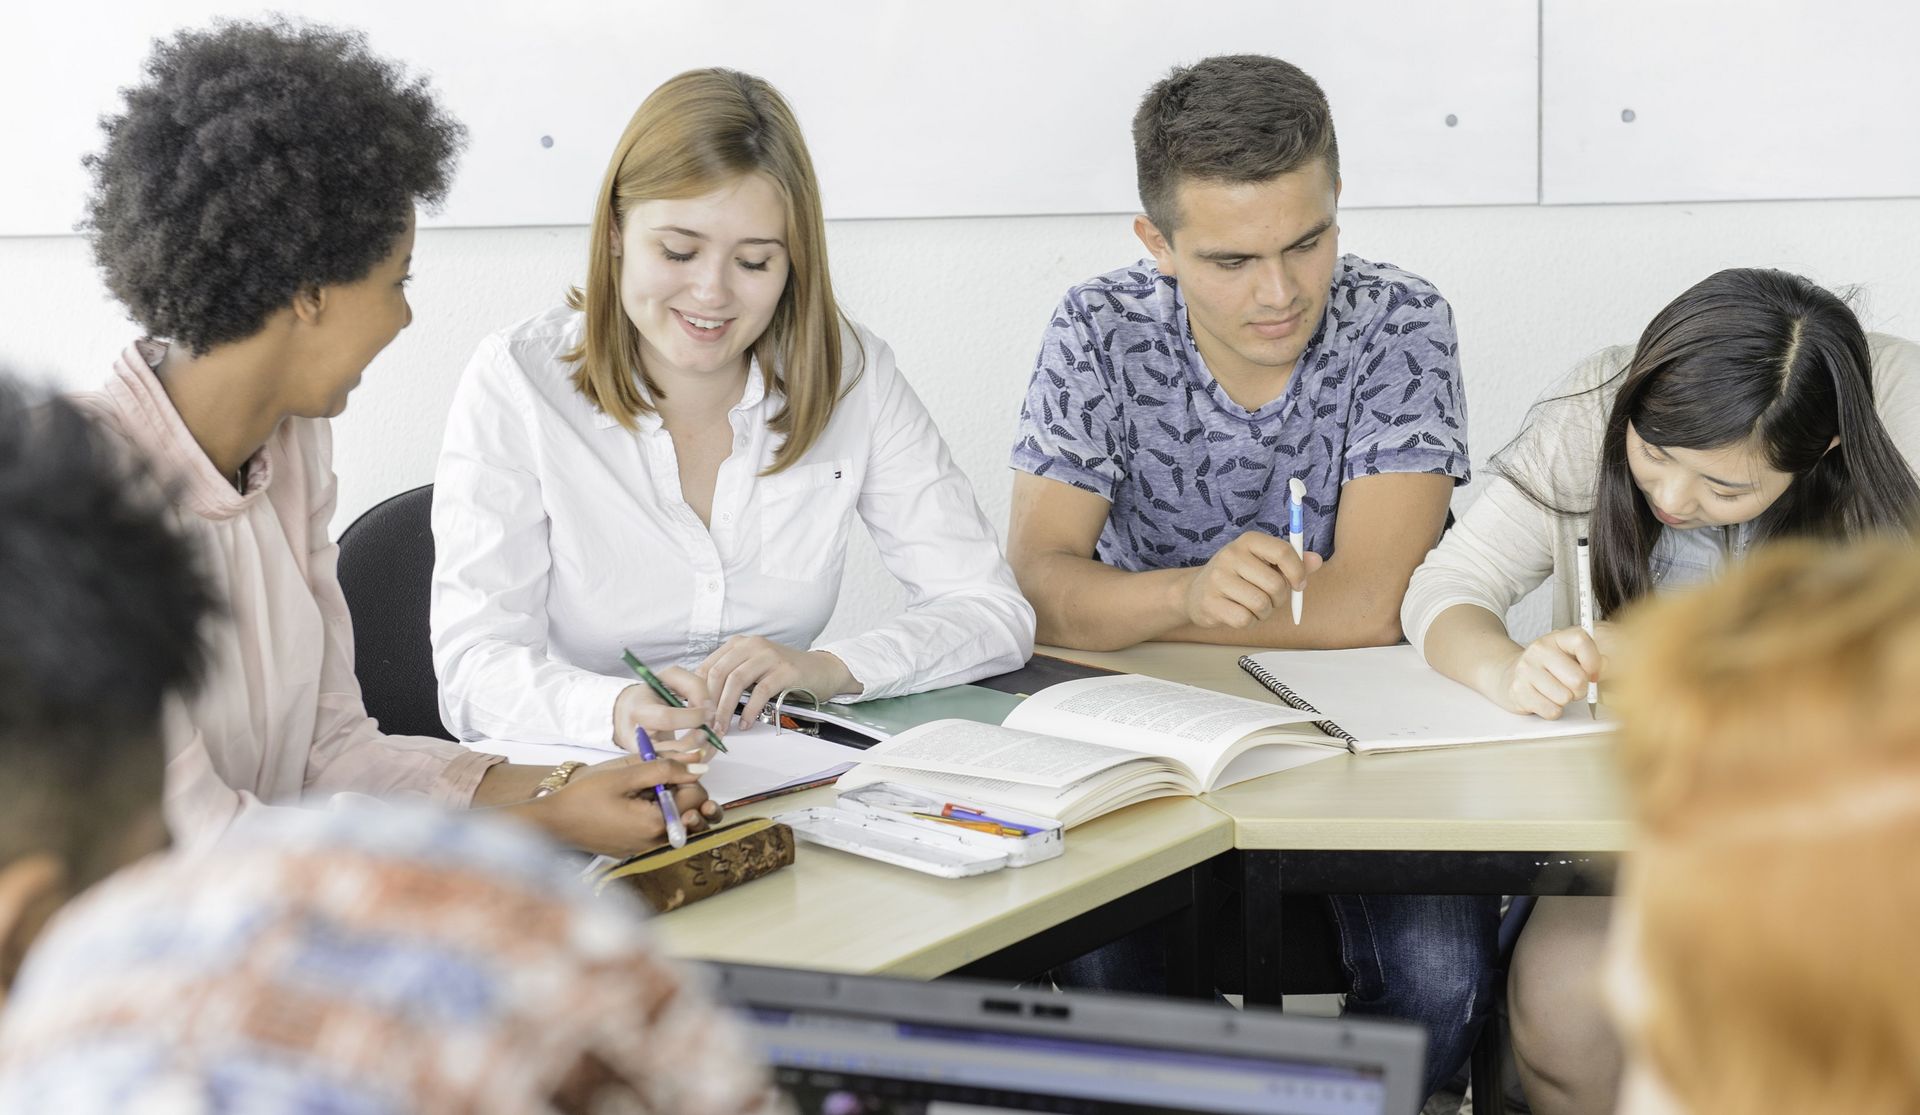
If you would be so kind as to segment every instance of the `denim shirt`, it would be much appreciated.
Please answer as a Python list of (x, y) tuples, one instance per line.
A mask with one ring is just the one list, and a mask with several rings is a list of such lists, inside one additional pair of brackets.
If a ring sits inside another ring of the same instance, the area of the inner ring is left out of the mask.
[(1702, 527), (1687, 529), (1662, 528), (1649, 559), (1652, 579), (1657, 589), (1663, 590), (1703, 583), (1714, 579), (1731, 560), (1737, 560), (1745, 553), (1751, 534), (1751, 523), (1742, 523), (1729, 527)]

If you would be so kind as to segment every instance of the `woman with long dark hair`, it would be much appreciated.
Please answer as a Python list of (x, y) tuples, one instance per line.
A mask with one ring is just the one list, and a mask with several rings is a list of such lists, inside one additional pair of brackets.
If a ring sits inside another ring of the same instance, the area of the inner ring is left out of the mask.
[[(1613, 619), (1627, 605), (1658, 590), (1708, 580), (1752, 547), (1787, 535), (1837, 539), (1910, 532), (1920, 500), (1911, 461), (1920, 449), (1920, 346), (1890, 337), (1868, 336), (1843, 300), (1802, 277), (1772, 270), (1732, 269), (1714, 274), (1683, 293), (1653, 318), (1636, 346), (1607, 349), (1581, 365), (1535, 407), (1517, 439), (1494, 458), (1494, 481), (1413, 576), (1401, 610), (1405, 633), (1435, 668), (1513, 711), (1556, 718), (1607, 676)], [(1530, 1101), (1539, 1112), (1612, 1111), (1618, 1053), (1592, 991), (1609, 905), (1604, 899), (1542, 899), (1515, 953), (1509, 991), (1516, 1052)], [(1523, 646), (1508, 635), (1507, 609), (1552, 576), (1552, 631)], [(1588, 539), (1596, 623), (1593, 637), (1579, 626), (1578, 542)]]
[[(1435, 668), (1512, 710), (1555, 718), (1601, 676), (1607, 619), (1658, 586), (1702, 580), (1753, 545), (1787, 534), (1834, 538), (1908, 530), (1920, 497), (1908, 455), (1920, 446), (1920, 387), (1908, 369), (1920, 368), (1920, 348), (1892, 338), (1868, 337), (1845, 302), (1803, 278), (1774, 270), (1732, 269), (1709, 276), (1657, 314), (1636, 346), (1607, 349), (1580, 366), (1533, 410), (1522, 433), (1494, 459), (1494, 482), (1414, 575), (1401, 610), (1405, 632)], [(1507, 636), (1506, 609), (1553, 576), (1553, 630), (1524, 647)], [(1578, 626), (1577, 539), (1589, 538), (1598, 645)]]

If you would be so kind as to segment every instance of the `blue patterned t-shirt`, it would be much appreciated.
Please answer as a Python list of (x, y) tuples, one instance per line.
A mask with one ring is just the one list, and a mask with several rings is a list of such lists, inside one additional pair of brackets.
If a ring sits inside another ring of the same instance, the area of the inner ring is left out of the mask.
[(1253, 413), (1236, 404), (1212, 377), (1194, 345), (1178, 284), (1147, 260), (1070, 288), (1049, 324), (1024, 403), (1012, 467), (1075, 485), (1113, 503), (1094, 556), (1106, 564), (1134, 571), (1199, 565), (1247, 529), (1285, 537), (1287, 480), (1298, 474), (1306, 485), (1306, 546), (1330, 559), (1341, 486), (1356, 477), (1385, 473), (1431, 473), (1469, 479), (1465, 405), (1451, 308), (1430, 283), (1398, 268), (1346, 255), (1338, 263), (1324, 316), (1281, 396)]

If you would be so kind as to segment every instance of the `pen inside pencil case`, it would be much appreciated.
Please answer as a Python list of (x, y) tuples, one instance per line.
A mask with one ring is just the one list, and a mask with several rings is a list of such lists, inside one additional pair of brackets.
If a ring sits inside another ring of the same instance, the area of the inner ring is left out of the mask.
[(935, 875), (954, 877), (1042, 862), (1060, 856), (1064, 850), (1063, 828), (1058, 822), (976, 802), (958, 802), (920, 788), (892, 782), (876, 782), (840, 793), (833, 807), (815, 807), (777, 815), (802, 840)]
[(843, 804), (873, 812), (911, 819), (915, 823), (980, 834), (999, 839), (1022, 840), (1060, 831), (1058, 822), (976, 802), (960, 801), (894, 782), (878, 782), (852, 789), (839, 796)]

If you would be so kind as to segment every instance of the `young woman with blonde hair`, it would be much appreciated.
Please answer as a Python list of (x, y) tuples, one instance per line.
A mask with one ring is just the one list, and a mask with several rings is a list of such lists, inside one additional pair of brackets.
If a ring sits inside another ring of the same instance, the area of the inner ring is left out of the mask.
[[(800, 129), (783, 98), (761, 78), (711, 68), (679, 74), (646, 98), (615, 149), (594, 214), (587, 281), (561, 306), (488, 337), (467, 367), (450, 415), (436, 482), (432, 632), (445, 721), (459, 736), (632, 748), (634, 727), (671, 729), (666, 710), (621, 664), (623, 646), (651, 664), (675, 663), (666, 680), (723, 731), (743, 696), (748, 719), (785, 688), (871, 699), (967, 681), (1020, 666), (1031, 649), (1034, 621), (969, 486), (884, 342), (843, 317), (832, 294), (818, 187)], [(865, 634), (814, 646), (837, 601), (850, 525), (857, 514), (909, 595), (906, 613)]]
[(1911, 865), (1920, 837), (1920, 623), (1920, 553), (1910, 544), (1879, 541), (1847, 548), (1796, 541), (1773, 546), (1716, 586), (1668, 601), (1632, 619), (1617, 703), (1624, 717), (1619, 750), (1636, 820), (1635, 848), (1622, 879), (1606, 987), (1629, 1055), (1622, 1112), (1730, 1115), (1822, 1111), (1892, 1115), (1920, 1110), (1920, 1001), (1914, 993), (1920, 886)]

